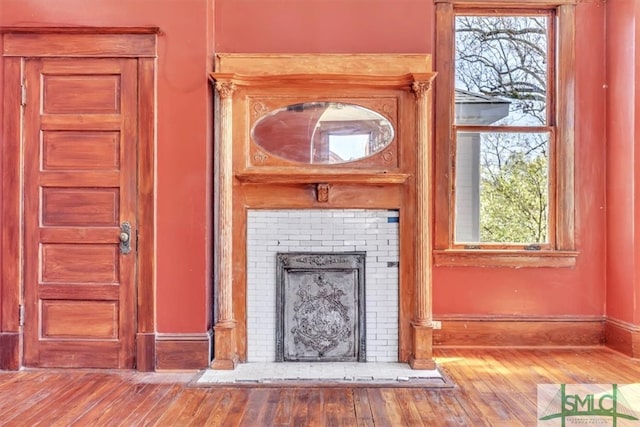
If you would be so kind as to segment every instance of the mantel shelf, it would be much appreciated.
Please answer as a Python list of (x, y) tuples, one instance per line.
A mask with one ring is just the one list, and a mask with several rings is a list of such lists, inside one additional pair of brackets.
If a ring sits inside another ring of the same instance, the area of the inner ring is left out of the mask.
[(252, 171), (235, 174), (236, 178), (241, 182), (245, 183), (264, 184), (315, 184), (319, 183), (338, 184), (402, 184), (412, 175), (404, 173), (372, 172), (355, 172), (351, 171), (347, 172), (305, 173), (287, 173), (263, 171), (257, 172)]

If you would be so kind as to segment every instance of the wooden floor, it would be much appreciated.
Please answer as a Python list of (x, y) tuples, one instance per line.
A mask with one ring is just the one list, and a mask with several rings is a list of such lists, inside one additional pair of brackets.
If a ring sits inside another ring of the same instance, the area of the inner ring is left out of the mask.
[(25, 370), (18, 372), (0, 372), (0, 426), (66, 426), (70, 425), (113, 426), (155, 425), (160, 426), (218, 425), (223, 426), (422, 426), (532, 426), (536, 424), (536, 397), (537, 383), (585, 383), (624, 384), (640, 382), (640, 361), (631, 359), (605, 348), (575, 350), (465, 349), (440, 349), (436, 352), (438, 364), (455, 384), (453, 389), (384, 388), (192, 388), (188, 383), (195, 374), (150, 374), (130, 372), (59, 370)]

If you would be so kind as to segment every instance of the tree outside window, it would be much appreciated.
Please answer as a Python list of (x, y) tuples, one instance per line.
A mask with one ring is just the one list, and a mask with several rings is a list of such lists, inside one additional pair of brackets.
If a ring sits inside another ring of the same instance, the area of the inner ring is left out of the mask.
[(549, 243), (550, 218), (554, 211), (552, 158), (555, 141), (553, 113), (554, 109), (552, 85), (553, 67), (553, 41), (552, 20), (549, 12), (538, 14), (529, 13), (480, 15), (461, 12), (455, 15), (455, 124), (454, 202), (455, 206), (454, 240), (456, 244), (472, 247), (477, 244), (524, 245), (530, 248), (540, 248)]

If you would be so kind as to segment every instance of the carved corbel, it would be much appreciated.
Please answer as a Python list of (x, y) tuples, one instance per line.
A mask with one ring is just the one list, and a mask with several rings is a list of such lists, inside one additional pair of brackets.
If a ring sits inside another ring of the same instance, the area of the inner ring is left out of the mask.
[(236, 90), (236, 86), (233, 82), (229, 81), (217, 81), (216, 84), (216, 89), (217, 89), (221, 99), (225, 99), (232, 98), (233, 94)]
[(321, 203), (327, 203), (329, 200), (329, 195), (330, 185), (326, 183), (320, 183), (316, 184), (316, 193), (317, 201)]
[(428, 81), (416, 81), (412, 83), (412, 89), (415, 95), (418, 99), (424, 98), (431, 88), (431, 82), (430, 80)]

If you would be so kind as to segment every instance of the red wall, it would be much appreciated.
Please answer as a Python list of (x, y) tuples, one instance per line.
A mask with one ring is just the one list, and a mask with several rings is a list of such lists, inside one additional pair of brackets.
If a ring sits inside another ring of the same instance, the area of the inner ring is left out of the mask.
[[(158, 26), (162, 32), (158, 41), (158, 55), (157, 304), (158, 332), (203, 332), (209, 327), (210, 249), (210, 162), (211, 108), (206, 72), (210, 71), (212, 47), (218, 52), (298, 52), (429, 53), (433, 51), (434, 21), (432, 0), (216, 0), (215, 5), (215, 46), (210, 21), (212, 0), (91, 0), (0, 0), (0, 25), (23, 25)], [(581, 254), (574, 269), (522, 268), (436, 268), (434, 275), (434, 310), (436, 314), (593, 315), (603, 315), (605, 308), (605, 177), (604, 6), (586, 1), (577, 5), (576, 169), (577, 247)]]
[(604, 152), (605, 130), (604, 87), (604, 15), (602, 6), (592, 3), (579, 3), (576, 12), (576, 131), (575, 138), (576, 246), (580, 253), (575, 269), (557, 268), (526, 268), (520, 269), (500, 268), (438, 268), (434, 273), (434, 314), (556, 315), (603, 315), (605, 307), (605, 231)]
[(212, 12), (208, 0), (128, 0), (124, 1), (102, 0), (0, 0), (0, 26), (61, 26), (74, 25), (97, 26), (158, 26), (161, 32), (158, 38), (157, 109), (158, 130), (157, 137), (157, 324), (158, 332), (203, 332), (209, 328), (210, 251), (209, 198), (210, 157), (209, 153), (211, 105), (209, 97), (207, 75), (211, 69), (210, 50)]
[(578, 3), (576, 11), (576, 101), (575, 120), (576, 126), (575, 141), (576, 245), (580, 253), (575, 269), (554, 268), (493, 269), (489, 268), (438, 268), (434, 273), (434, 314), (562, 315), (603, 315), (605, 308), (605, 202), (604, 176), (605, 172), (604, 153), (605, 130), (604, 88), (604, 11), (600, 4), (592, 3)]
[(263, 53), (423, 53), (432, 51), (433, 0), (344, 0), (338, 1), (316, 0), (216, 0), (216, 17), (215, 24), (216, 48), (218, 52)]
[(640, 148), (636, 145), (640, 139), (640, 86), (638, 82), (640, 75), (640, 32), (636, 29), (640, 22), (640, 6), (636, 0), (610, 0), (607, 6), (607, 64), (608, 89), (607, 106), (607, 137), (608, 141), (607, 156), (607, 248), (607, 315), (618, 320), (640, 324), (640, 197), (636, 189), (640, 189)]
[[(604, 8), (594, 3), (582, 3), (577, 6), (577, 32), (579, 41), (576, 50), (577, 70), (576, 105), (576, 204), (577, 244), (580, 255), (575, 269), (524, 268), (436, 268), (434, 272), (434, 314), (579, 315), (603, 315), (605, 302), (605, 270), (604, 117)], [(346, 0), (339, 2), (320, 0), (263, 0), (259, 2), (248, 0), (217, 0), (216, 5), (216, 47), (219, 52), (394, 52), (433, 52), (434, 7), (431, 0)]]

